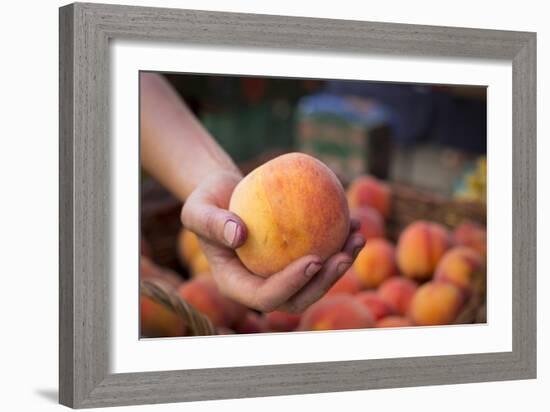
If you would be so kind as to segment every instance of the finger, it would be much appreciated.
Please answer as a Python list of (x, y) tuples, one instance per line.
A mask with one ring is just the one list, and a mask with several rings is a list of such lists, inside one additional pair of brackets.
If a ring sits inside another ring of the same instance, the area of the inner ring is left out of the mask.
[(353, 261), (360, 251), (365, 245), (366, 241), (363, 235), (359, 233), (351, 233), (346, 241), (343, 248), (341, 250), (349, 255)]
[(258, 290), (256, 296), (257, 301), (259, 306), (263, 312), (271, 312), (280, 306), (301, 289), (319, 272), (322, 267), (322, 261), (317, 257), (312, 255), (300, 258), (293, 262), (284, 269), (266, 279)]
[(264, 279), (249, 272), (239, 259), (233, 250), (220, 246), (216, 243), (200, 238), (201, 246), (208, 259), (212, 274), (222, 294), (249, 307), (253, 307), (253, 298), (264, 280)]
[[(234, 252), (228, 249), (224, 250), (212, 244), (206, 244), (205, 254), (212, 256), (212, 272), (222, 293), (227, 296), (251, 308), (264, 312), (270, 312), (274, 310), (286, 301), (307, 283), (321, 268), (322, 264), (319, 258), (315, 256), (308, 256), (300, 258), (289, 265), (283, 270), (265, 279), (249, 272), (242, 264)], [(213, 252), (214, 247), (219, 249)]]
[(343, 251), (333, 256), (324, 264), (323, 268), (306, 286), (293, 296), (279, 309), (290, 312), (299, 313), (321, 298), (351, 267), (355, 258), (366, 242), (360, 234), (350, 236), (343, 249)]
[(346, 271), (350, 268), (352, 263), (346, 253), (341, 252), (334, 256), (331, 260), (306, 287), (277, 309), (292, 313), (302, 313), (308, 307), (322, 297)]
[(202, 242), (203, 246), (211, 264), (212, 272), (220, 290), (224, 295), (249, 307), (264, 312), (269, 312), (274, 310), (306, 284), (322, 266), (319, 258), (312, 256), (307, 256), (293, 262), (282, 271), (273, 275), (267, 279), (252, 274), (245, 268), (232, 250), (220, 247), (210, 242)]
[(201, 202), (201, 198), (194, 198), (191, 196), (183, 207), (181, 215), (181, 219), (184, 226), (201, 236), (216, 243), (232, 248), (236, 248), (240, 246), (245, 242), (247, 235), (247, 229), (245, 224), (238, 216), (233, 213), (209, 204)]

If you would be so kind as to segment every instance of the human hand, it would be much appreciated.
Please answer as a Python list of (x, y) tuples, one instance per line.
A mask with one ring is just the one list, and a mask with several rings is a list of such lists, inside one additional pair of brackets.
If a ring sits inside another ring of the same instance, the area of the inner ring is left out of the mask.
[(310, 255), (297, 259), (281, 271), (265, 278), (253, 274), (242, 264), (234, 250), (245, 243), (247, 236), (247, 228), (243, 221), (235, 214), (227, 210), (233, 190), (242, 177), (235, 172), (220, 172), (211, 175), (198, 186), (187, 199), (182, 209), (181, 218), (184, 226), (196, 233), (209, 263), (214, 278), (221, 292), (228, 297), (249, 307), (264, 312), (270, 312), (276, 310), (294, 313), (300, 313), (324, 295), (330, 288), (351, 266), (355, 258), (366, 242), (363, 236), (356, 233), (360, 225), (352, 219), (349, 235), (342, 250), (329, 258), (324, 263), (318, 256)]

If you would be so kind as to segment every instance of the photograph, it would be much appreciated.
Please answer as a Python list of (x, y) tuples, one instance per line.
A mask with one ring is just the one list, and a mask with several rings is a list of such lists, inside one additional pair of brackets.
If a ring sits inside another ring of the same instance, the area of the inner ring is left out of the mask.
[[(7, 88), (14, 85), (22, 108), (39, 107), (37, 119), (24, 110), (11, 135), (39, 136), (38, 145), (48, 142), (41, 130), (49, 123), (59, 128), (59, 146), (37, 174), (25, 165), (38, 164), (47, 148), (33, 147), (23, 138), (24, 156), (13, 156), (12, 181), (33, 199), (12, 196), (17, 207), (33, 206), (23, 219), (9, 219), (23, 236), (37, 231), (21, 229), (21, 222), (46, 223), (42, 199), (51, 197), (58, 240), (38, 242), (43, 257), (59, 268), (57, 284), (43, 276), (43, 266), (35, 271), (45, 283), (29, 289), (31, 305), (21, 305), (21, 293), (10, 307), (47, 308), (41, 299), (48, 296), (57, 302), (49, 308), (56, 324), (45, 323), (46, 311), (33, 311), (41, 320), (24, 341), (54, 343), (43, 360), (57, 364), (57, 374), (47, 367), (47, 375), (36, 396), (76, 409), (184, 402), (208, 401), (214, 405), (270, 405), (274, 411), (317, 400), (322, 411), (363, 404), (386, 410), (401, 410), (419, 404), (438, 411), (443, 403), (462, 409), (475, 398), (478, 409), (512, 405), (518, 391), (530, 399), (541, 399), (540, 372), (540, 312), (537, 239), (547, 232), (537, 224), (539, 149), (537, 144), (540, 47), (546, 29), (543, 18), (517, 7), (510, 13), (472, 13), (465, 8), (438, 13), (435, 7), (398, 7), (381, 4), (310, 8), (294, 1), (289, 6), (220, 8), (216, 6), (73, 3), (57, 8), (58, 33), (32, 37), (34, 44), (50, 37), (58, 52), (11, 41), (18, 50), (34, 50), (55, 58), (59, 68), (56, 106), (21, 93), (21, 69), (26, 80), (36, 78), (36, 63), (17, 64)], [(41, 380), (36, 370), (26, 371), (15, 356), (12, 375)], [(57, 174), (55, 189), (39, 183), (47, 171)], [(16, 403), (30, 398), (27, 389), (12, 396)], [(25, 241), (8, 240), (29, 256)], [(29, 174), (29, 185), (20, 179), (19, 169)], [(54, 82), (37, 82), (51, 89)]]
[(486, 323), (487, 194), (487, 88), (483, 86), (379, 82), (365, 80), (309, 79), (139, 71), (140, 211), (139, 314), (140, 338), (152, 338), (440, 326)]

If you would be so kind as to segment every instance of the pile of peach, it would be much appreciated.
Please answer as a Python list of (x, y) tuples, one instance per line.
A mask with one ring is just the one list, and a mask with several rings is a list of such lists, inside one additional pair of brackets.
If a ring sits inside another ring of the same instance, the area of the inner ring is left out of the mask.
[[(298, 331), (438, 325), (453, 324), (473, 292), (473, 281), (480, 272), (485, 270), (486, 248), (486, 233), (483, 227), (471, 222), (464, 222), (452, 231), (436, 222), (416, 221), (400, 232), (396, 245), (387, 239), (385, 227), (391, 208), (391, 190), (386, 184), (370, 176), (361, 176), (351, 183), (346, 193), (350, 216), (360, 222), (360, 231), (367, 240), (351, 269), (319, 300), (299, 315), (274, 312), (263, 314), (249, 309), (227, 298), (220, 293), (209, 271), (208, 264), (195, 234), (185, 229), (181, 231), (178, 242), (178, 255), (191, 274), (191, 279), (185, 281), (175, 273), (157, 266), (146, 256), (141, 257), (140, 276), (160, 279), (174, 287), (182, 298), (209, 318), (220, 334)], [(141, 297), (141, 334), (148, 337), (171, 336), (182, 336), (186, 334), (186, 326), (175, 314), (146, 298)]]
[(346, 192), (351, 216), (359, 220), (361, 225), (360, 231), (368, 241), (357, 257), (353, 266), (327, 293), (324, 297), (304, 312), (299, 326), (299, 330), (317, 330), (442, 325), (453, 324), (474, 291), (474, 280), (485, 269), (486, 251), (486, 233), (483, 227), (471, 222), (464, 222), (452, 231), (440, 224), (428, 221), (415, 221), (400, 233), (396, 245), (385, 238), (385, 220), (389, 215), (391, 204), (391, 192), (389, 187), (382, 182), (370, 176), (363, 176), (354, 180)]

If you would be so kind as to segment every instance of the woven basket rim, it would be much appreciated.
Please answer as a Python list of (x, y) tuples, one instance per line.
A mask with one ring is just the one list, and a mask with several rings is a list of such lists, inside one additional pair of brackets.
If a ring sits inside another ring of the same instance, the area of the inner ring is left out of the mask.
[(209, 318), (197, 310), (180, 296), (173, 287), (169, 285), (165, 282), (159, 279), (153, 279), (149, 278), (140, 280), (140, 293), (167, 308), (182, 318), (186, 324), (188, 333), (186, 336), (198, 336), (215, 335), (216, 331)]

